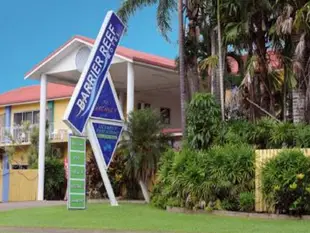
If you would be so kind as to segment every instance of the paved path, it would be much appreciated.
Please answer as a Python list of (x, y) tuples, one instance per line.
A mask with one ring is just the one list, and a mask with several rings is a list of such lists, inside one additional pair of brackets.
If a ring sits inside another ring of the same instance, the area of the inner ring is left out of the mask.
[[(3, 233), (3, 232), (6, 233), (157, 233), (155, 232), (135, 231), (125, 231), (107, 230), (85, 230), (69, 229), (65, 229), (45, 228), (29, 228), (9, 227), (0, 227), (0, 232)], [(165, 232), (161, 232), (159, 233), (163, 233)]]
[(34, 208), (39, 207), (57, 206), (66, 204), (66, 202), (62, 201), (29, 201), (27, 202), (14, 202), (4, 203), (0, 203), (0, 211), (6, 211), (16, 209)]

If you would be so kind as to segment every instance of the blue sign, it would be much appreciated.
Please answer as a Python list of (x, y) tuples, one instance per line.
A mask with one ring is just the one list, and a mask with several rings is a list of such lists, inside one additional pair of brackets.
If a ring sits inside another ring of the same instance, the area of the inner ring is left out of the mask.
[(108, 167), (111, 161), (118, 142), (123, 129), (122, 125), (111, 124), (107, 123), (92, 123), (101, 151), (106, 165)]
[(103, 23), (92, 50), (76, 88), (71, 99), (65, 114), (64, 120), (72, 130), (79, 134), (82, 134), (88, 120), (91, 115), (97, 98), (103, 84), (104, 79), (105, 79), (120, 40), (124, 30), (124, 26), (116, 14), (111, 11), (109, 11)]
[(122, 119), (120, 111), (119, 107), (117, 103), (117, 97), (114, 91), (114, 88), (109, 77), (108, 76), (105, 80), (102, 88), (98, 98), (92, 114), (92, 117), (101, 119), (106, 120), (114, 120), (121, 121)]

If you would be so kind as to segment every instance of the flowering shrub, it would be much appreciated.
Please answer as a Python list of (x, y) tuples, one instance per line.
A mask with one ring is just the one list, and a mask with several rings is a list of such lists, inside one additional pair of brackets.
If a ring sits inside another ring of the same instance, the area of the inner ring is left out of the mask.
[(305, 156), (300, 150), (284, 150), (280, 154), (274, 158), (270, 160), (262, 170), (262, 189), (264, 197), (270, 209), (274, 209), (278, 213), (298, 215), (310, 213), (310, 159)]

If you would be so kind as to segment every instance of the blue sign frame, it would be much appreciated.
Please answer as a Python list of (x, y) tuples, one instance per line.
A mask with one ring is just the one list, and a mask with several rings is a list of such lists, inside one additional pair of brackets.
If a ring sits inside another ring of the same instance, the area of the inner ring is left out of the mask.
[(88, 120), (92, 113), (98, 98), (102, 88), (116, 50), (124, 31), (124, 25), (115, 13), (111, 11), (109, 11), (106, 16), (86, 64), (65, 113), (64, 121), (73, 131), (79, 135), (83, 134)]
[(106, 80), (105, 78), (104, 83), (100, 92), (91, 116), (92, 120), (93, 119), (113, 121), (124, 122), (123, 110), (122, 109), (119, 102), (118, 97), (115, 90), (111, 76), (108, 74)]

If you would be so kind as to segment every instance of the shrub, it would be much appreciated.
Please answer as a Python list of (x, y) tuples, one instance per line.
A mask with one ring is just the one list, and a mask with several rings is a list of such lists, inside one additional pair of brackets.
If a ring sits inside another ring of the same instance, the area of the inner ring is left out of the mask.
[(301, 214), (310, 213), (310, 159), (306, 157), (300, 150), (284, 150), (268, 162), (262, 170), (262, 189), (264, 197), (270, 209), (274, 208), (277, 212), (285, 214)]
[(218, 133), (219, 126), (220, 122), (220, 109), (214, 98), (211, 94), (201, 93), (197, 93), (199, 94), (195, 94), (188, 106), (186, 114), (187, 118), (187, 126), (186, 131), (188, 143), (191, 148), (199, 150), (206, 149), (211, 145)]
[(256, 122), (254, 125), (253, 130), (250, 135), (250, 139), (252, 143), (256, 145), (258, 148), (263, 149), (269, 148), (273, 146), (271, 146), (271, 141), (270, 141), (272, 133), (277, 124), (277, 122), (273, 119), (265, 117)]
[(300, 123), (295, 125), (295, 129), (293, 133), (293, 135), (295, 142), (295, 146), (301, 148), (309, 148), (310, 146), (310, 125), (304, 124), (305, 123)]
[(254, 211), (255, 205), (255, 198), (253, 192), (242, 192), (244, 193), (240, 193), (239, 198), (239, 206), (240, 210), (246, 212), (250, 212)]
[(180, 152), (176, 152), (171, 149), (170, 149), (162, 155), (160, 161), (158, 165), (159, 169), (156, 175), (156, 179), (151, 198), (151, 204), (159, 208), (165, 209), (168, 204), (168, 202), (169, 198), (173, 196), (176, 197), (176, 191), (171, 189), (172, 183), (172, 181), (174, 177), (174, 173), (172, 173), (173, 162), (174, 162), (176, 155)]
[(63, 200), (63, 199), (65, 195), (66, 189), (65, 172), (63, 163), (60, 159), (56, 158), (51, 158), (47, 157), (45, 161), (45, 178), (44, 195), (46, 200)]
[(250, 146), (242, 144), (227, 144), (223, 146), (215, 146), (208, 152), (207, 163), (208, 178), (210, 183), (210, 188), (209, 193), (213, 193), (213, 199), (225, 200), (235, 200), (238, 202), (239, 197), (239, 193), (244, 192), (251, 192), (254, 188), (254, 178), (255, 174), (254, 161), (255, 157), (253, 149)]
[(278, 123), (275, 123), (273, 128), (271, 131), (270, 137), (269, 147), (274, 148), (279, 148), (286, 147), (290, 148), (294, 147), (295, 136), (296, 128), (295, 130), (295, 125), (289, 122), (282, 122)]
[[(116, 196), (121, 196), (124, 198), (137, 199), (139, 196), (139, 187), (136, 181), (127, 176), (124, 170), (124, 165), (125, 161), (123, 156), (117, 152), (116, 152), (108, 170), (108, 174), (110, 178), (112, 187), (114, 192)], [(93, 154), (91, 152), (90, 158), (87, 162), (86, 169), (86, 179), (87, 193), (90, 198), (94, 199), (98, 198), (107, 197), (107, 194), (105, 188), (97, 163)]]
[(237, 211), (239, 208), (238, 204), (238, 200), (237, 200), (234, 198), (228, 198), (224, 199), (221, 203), (221, 208), (225, 210), (232, 211)]
[(232, 210), (238, 210), (239, 192), (249, 192), (254, 190), (254, 152), (251, 147), (242, 144), (232, 145), (226, 145), (222, 147), (217, 146), (212, 148), (208, 151), (196, 151), (185, 147), (179, 152), (170, 151), (164, 154), (161, 160), (160, 167), (153, 195), (153, 204), (164, 209), (170, 199), (182, 206), (184, 206), (190, 209), (195, 208), (200, 208), (205, 203), (211, 203), (210, 206), (214, 206), (217, 201), (228, 200)]
[[(168, 135), (164, 135), (162, 132), (163, 126), (159, 114), (150, 109), (142, 109), (144, 110), (133, 111), (129, 116), (126, 129), (122, 138), (119, 149), (124, 156), (124, 169), (126, 176), (139, 182), (141, 188), (148, 192), (148, 185), (152, 180), (157, 171), (158, 162), (162, 153), (167, 149), (169, 145), (168, 143), (169, 139)], [(144, 197), (146, 201), (149, 201), (149, 193), (144, 192)]]
[(218, 130), (218, 134), (216, 139), (215, 144), (220, 145), (222, 145), (228, 143), (235, 144), (235, 143), (239, 144), (242, 143), (249, 144), (251, 143), (250, 138), (250, 136), (253, 130), (253, 125), (251, 122), (244, 120), (231, 120), (233, 121), (229, 121), (226, 123), (221, 123), (221, 125)]

